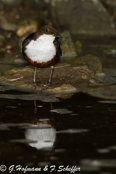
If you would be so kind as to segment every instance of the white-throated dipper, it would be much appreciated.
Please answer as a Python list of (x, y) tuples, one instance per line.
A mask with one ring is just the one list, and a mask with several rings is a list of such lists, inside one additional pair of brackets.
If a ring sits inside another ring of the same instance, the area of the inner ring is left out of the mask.
[(36, 32), (31, 34), (23, 41), (22, 46), (22, 52), (24, 57), (29, 63), (35, 67), (34, 75), (34, 79), (33, 82), (36, 89), (36, 77), (37, 67), (39, 68), (43, 68), (51, 66), (51, 71), (48, 83), (46, 84), (46, 88), (47, 87), (51, 86), (52, 82), (52, 78), (54, 67), (54, 66), (58, 61), (62, 53), (58, 39), (61, 37), (53, 26), (49, 25), (45, 25), (45, 26), (40, 27)]

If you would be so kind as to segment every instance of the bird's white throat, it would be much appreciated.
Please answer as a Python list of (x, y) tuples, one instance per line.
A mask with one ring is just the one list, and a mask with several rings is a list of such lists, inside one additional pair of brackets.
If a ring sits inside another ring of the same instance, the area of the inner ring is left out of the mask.
[(56, 49), (53, 42), (55, 39), (56, 38), (52, 35), (42, 34), (44, 35), (42, 35), (36, 40), (35, 41), (33, 40), (24, 48), (26, 48), (25, 51), (26, 55), (33, 61), (37, 61), (41, 63), (44, 62), (50, 61), (56, 54)]
[(37, 40), (38, 41), (42, 41), (48, 43), (49, 41), (49, 43), (54, 41), (55, 37), (52, 35), (51, 35), (44, 34), (40, 36)]

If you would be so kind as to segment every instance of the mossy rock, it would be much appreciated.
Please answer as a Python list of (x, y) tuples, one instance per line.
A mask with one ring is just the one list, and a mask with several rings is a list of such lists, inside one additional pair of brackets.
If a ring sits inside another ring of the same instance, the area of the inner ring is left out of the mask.
[(72, 65), (79, 66), (84, 66), (84, 65), (88, 66), (88, 68), (92, 71), (97, 74), (98, 73), (102, 73), (102, 65), (99, 58), (98, 57), (93, 55), (88, 54), (83, 56), (77, 58), (77, 59), (72, 62)]
[[(99, 81), (94, 72), (88, 69), (87, 66), (79, 66), (81, 67), (73, 66), (73, 67), (67, 64), (68, 65), (63, 64), (59, 64), (59, 65), (55, 67), (55, 70), (53, 76), (53, 82), (52, 87), (46, 90), (46, 92), (51, 93), (59, 93), (59, 92), (63, 93), (71, 91), (75, 91), (75, 89), (82, 90), (80, 91), (85, 91), (89, 84), (93, 83), (97, 83)], [(0, 81), (0, 83), (4, 85), (8, 85), (22, 88), (29, 89), (27, 88), (32, 89), (33, 85), (33, 76), (34, 68), (32, 66), (28, 66), (24, 67), (14, 68), (5, 72), (1, 74)], [(37, 83), (41, 84), (42, 85), (47, 83), (48, 81), (49, 76), (50, 72), (50, 68), (44, 68), (42, 69), (38, 68), (37, 73)], [(38, 85), (37, 90), (39, 91), (42, 89)]]

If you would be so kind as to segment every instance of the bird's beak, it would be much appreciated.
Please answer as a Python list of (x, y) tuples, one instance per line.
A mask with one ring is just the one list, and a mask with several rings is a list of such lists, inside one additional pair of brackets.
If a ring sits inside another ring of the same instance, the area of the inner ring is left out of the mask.
[(58, 38), (62, 38), (62, 37), (59, 33), (55, 33), (55, 37)]

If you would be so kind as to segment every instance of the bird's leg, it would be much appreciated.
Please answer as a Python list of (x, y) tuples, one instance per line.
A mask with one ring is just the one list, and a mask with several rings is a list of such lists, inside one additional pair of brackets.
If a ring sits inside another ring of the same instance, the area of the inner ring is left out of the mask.
[(54, 66), (51, 66), (51, 70), (49, 80), (47, 84), (42, 86), (45, 88), (43, 88), (44, 90), (51, 86), (52, 86), (52, 77), (54, 69)]
[(49, 80), (48, 85), (51, 86), (52, 86), (52, 79), (54, 68), (54, 66), (51, 66), (51, 70)]
[(34, 100), (34, 113), (37, 113), (37, 107), (36, 100)]
[(36, 80), (37, 68), (35, 67), (34, 71), (34, 75), (33, 84), (36, 90), (37, 83), (36, 85)]

